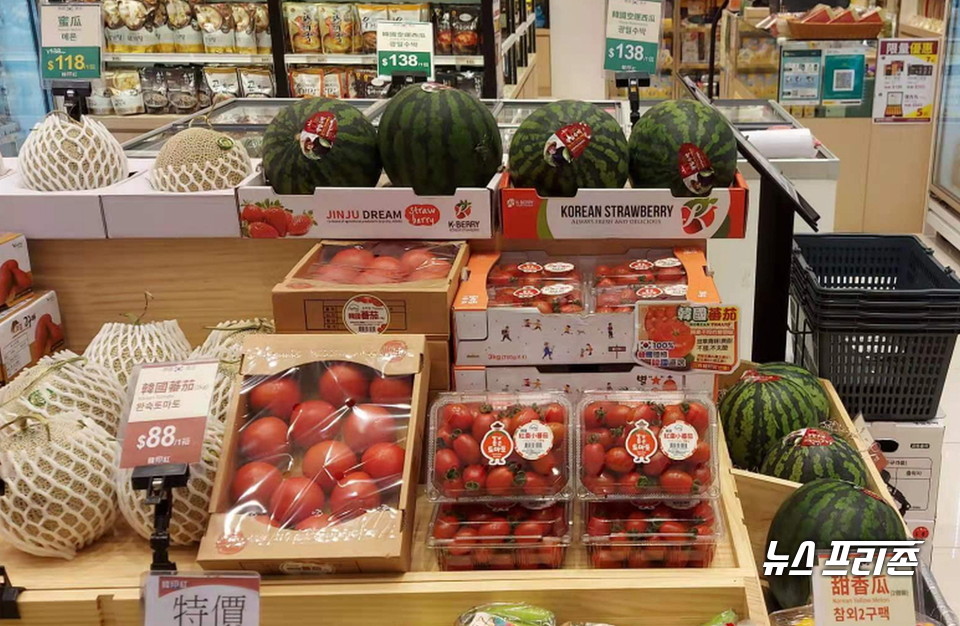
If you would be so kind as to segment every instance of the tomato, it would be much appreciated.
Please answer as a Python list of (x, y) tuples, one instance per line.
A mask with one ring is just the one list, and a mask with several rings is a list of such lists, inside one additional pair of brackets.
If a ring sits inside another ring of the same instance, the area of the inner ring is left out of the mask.
[(542, 410), (544, 420), (549, 423), (563, 423), (566, 418), (566, 412), (563, 406), (558, 403), (549, 403)]
[(629, 515), (624, 524), (624, 532), (628, 534), (639, 535), (646, 534), (649, 530), (650, 525), (644, 513), (640, 511), (632, 511)]
[(658, 562), (662, 561), (666, 558), (667, 548), (662, 537), (650, 537), (647, 542), (648, 545), (644, 546), (641, 550), (644, 558), (649, 562)]
[(608, 469), (618, 473), (624, 473), (629, 472), (634, 469), (635, 462), (633, 458), (625, 448), (621, 447), (615, 447), (605, 452), (605, 464)]
[(665, 559), (665, 566), (669, 568), (676, 568), (685, 567), (688, 565), (690, 552), (688, 548), (678, 547), (668, 548)]
[(632, 549), (627, 560), (627, 566), (630, 568), (647, 568), (651, 566), (651, 562), (647, 559), (643, 549)]
[(302, 449), (306, 449), (323, 441), (335, 438), (340, 430), (340, 421), (345, 412), (336, 409), (328, 402), (321, 400), (310, 400), (298, 404), (293, 410), (290, 421), (290, 436), (294, 445)]
[(676, 318), (677, 310), (677, 306), (652, 306), (647, 308), (644, 319), (644, 328), (648, 336), (652, 334), (655, 328)]
[(660, 484), (663, 490), (670, 494), (683, 495), (687, 495), (695, 492), (694, 485), (694, 478), (688, 473), (682, 470), (674, 468), (670, 468), (663, 472), (660, 477)]
[(364, 401), (368, 393), (369, 383), (364, 371), (357, 365), (346, 363), (336, 363), (327, 367), (319, 380), (319, 393), (321, 398), (336, 407), (340, 407), (348, 401), (359, 402)]
[(690, 402), (687, 408), (686, 415), (686, 420), (697, 430), (700, 435), (703, 435), (709, 426), (709, 411), (703, 404), (696, 402)]
[(440, 489), (444, 496), (452, 498), (462, 496), (465, 492), (464, 480), (460, 475), (455, 475), (450, 477), (443, 479), (440, 486)]
[(610, 495), (616, 493), (617, 479), (610, 473), (605, 471), (595, 476), (587, 476), (583, 478), (583, 484), (589, 491), (596, 495)]
[(631, 417), (633, 412), (631, 407), (621, 404), (616, 404), (609, 409), (603, 419), (605, 425), (611, 429), (625, 426)]
[(603, 446), (599, 443), (588, 443), (582, 450), (581, 460), (584, 476), (596, 476), (602, 471), (605, 461), (605, 451)]
[(338, 251), (328, 262), (329, 265), (342, 265), (357, 268), (364, 268), (374, 260), (374, 252), (363, 248), (350, 246), (352, 247), (346, 247)]
[(362, 454), (361, 461), (363, 470), (373, 478), (382, 481), (387, 484), (398, 484), (401, 479), (405, 457), (405, 449), (394, 443), (381, 442), (372, 445)]
[(584, 427), (589, 430), (599, 428), (603, 425), (604, 417), (607, 411), (613, 404), (609, 402), (593, 402), (585, 407), (583, 415)]
[(475, 418), (470, 432), (476, 441), (481, 441), (486, 433), (490, 431), (493, 423), (497, 421), (497, 418), (495, 414), (487, 412), (480, 412)]
[(441, 408), (440, 415), (442, 424), (448, 426), (452, 431), (471, 432), (474, 417), (472, 412), (465, 404), (459, 403), (446, 404)]
[(648, 476), (658, 476), (662, 474), (667, 467), (671, 464), (671, 460), (667, 456), (663, 454), (662, 450), (657, 450), (646, 464), (641, 465), (643, 473)]
[(343, 284), (352, 284), (358, 278), (358, 273), (356, 269), (350, 267), (339, 265), (326, 265), (320, 267), (309, 276), (315, 280)]
[(514, 418), (515, 420), (515, 427), (518, 428), (534, 421), (540, 421), (542, 417), (533, 409), (528, 407), (520, 410)]
[(446, 426), (441, 426), (437, 431), (436, 443), (438, 448), (452, 448), (453, 438), (452, 430)]
[(264, 413), (285, 419), (289, 418), (294, 406), (300, 402), (301, 396), (300, 389), (297, 381), (290, 377), (278, 377), (261, 382), (250, 390), (247, 397), (249, 408), (252, 413)]
[(682, 282), (686, 275), (684, 268), (678, 266), (676, 267), (658, 267), (655, 272), (655, 281), (660, 284)]
[(709, 465), (703, 464), (694, 468), (692, 475), (698, 489), (696, 490), (701, 491), (706, 490), (712, 483), (712, 473)]
[(404, 376), (382, 377), (378, 376), (373, 378), (369, 386), (369, 392), (371, 401), (376, 404), (395, 404), (410, 405), (412, 396), (412, 376)]
[(516, 477), (513, 471), (507, 467), (500, 466), (493, 469), (488, 473), (486, 482), (487, 494), (495, 496), (503, 496), (510, 495), (515, 492), (516, 486)]
[(610, 534), (611, 530), (611, 524), (610, 520), (604, 517), (594, 516), (590, 516), (586, 525), (586, 531), (589, 536), (606, 536)]
[(542, 541), (544, 534), (543, 526), (538, 522), (524, 521), (515, 526), (513, 533), (516, 543), (520, 544), (535, 543)]
[(305, 518), (296, 524), (296, 530), (320, 530), (329, 527), (335, 523), (327, 513), (321, 513)]
[(605, 450), (613, 445), (613, 436), (610, 430), (605, 428), (599, 428), (595, 429), (591, 429), (586, 431), (584, 439), (588, 443), (599, 443)]
[(660, 342), (670, 341), (675, 346), (667, 351), (670, 358), (685, 358), (691, 351), (696, 343), (696, 338), (693, 334), (689, 326), (678, 320), (671, 320), (661, 324), (654, 328), (650, 335), (650, 339)]
[(395, 419), (389, 411), (381, 406), (373, 404), (358, 404), (351, 408), (342, 427), (342, 438), (354, 451), (361, 453), (373, 444), (383, 442), (392, 442), (396, 440), (395, 425)]
[(489, 565), (490, 568), (496, 570), (510, 570), (514, 569), (514, 558), (511, 550), (502, 550), (498, 551), (494, 551), (490, 558)]
[(661, 418), (662, 426), (665, 427), (673, 423), (680, 421), (686, 421), (686, 417), (680, 405), (670, 405), (665, 407)]
[(691, 519), (694, 523), (701, 524), (711, 524), (715, 521), (715, 516), (713, 508), (709, 503), (704, 501), (696, 505), (692, 510), (691, 515)]
[(437, 539), (453, 539), (460, 526), (460, 521), (456, 516), (448, 514), (438, 515), (434, 523), (433, 537)]
[(544, 495), (549, 493), (551, 489), (546, 478), (542, 475), (535, 472), (525, 472), (517, 477), (522, 483), (523, 492), (528, 495)]
[(556, 448), (560, 447), (563, 443), (566, 437), (566, 425), (559, 422), (548, 422), (547, 425), (552, 432), (553, 436), (553, 447)]
[(353, 450), (343, 442), (333, 440), (322, 442), (312, 447), (304, 454), (301, 466), (303, 474), (314, 481), (328, 493), (345, 474), (358, 468), (358, 459)]
[(469, 555), (473, 546), (477, 544), (478, 529), (468, 526), (462, 526), (455, 534), (452, 545), (448, 550), (450, 554), (457, 556)]
[(625, 447), (626, 443), (626, 439), (629, 432), (626, 427), (619, 427), (611, 430), (611, 434), (613, 438), (613, 446)]
[(678, 391), (678, 383), (673, 378), (669, 377), (662, 383), (662, 391)]
[(613, 569), (622, 567), (621, 552), (608, 548), (596, 547), (592, 549), (590, 554), (592, 566), (599, 569)]
[(701, 440), (697, 445), (691, 455), (685, 461), (696, 464), (706, 463), (711, 459), (711, 451), (709, 443), (706, 441)]
[(683, 522), (678, 520), (668, 520), (660, 523), (658, 532), (666, 541), (682, 541), (689, 540), (691, 537), (689, 526)]
[(506, 286), (511, 284), (515, 278), (512, 274), (500, 268), (493, 268), (487, 277), (487, 281), (488, 285), (497, 286)]
[(487, 469), (482, 465), (477, 464), (468, 466), (463, 470), (462, 477), (465, 489), (469, 492), (483, 492), (485, 488), (487, 476)]
[(658, 521), (677, 519), (680, 515), (677, 511), (662, 503), (656, 505), (648, 515), (648, 519)]
[(381, 504), (380, 490), (373, 478), (365, 472), (357, 471), (347, 474), (335, 484), (330, 497), (330, 504), (333, 515), (337, 517), (348, 516), (364, 511), (375, 509)]
[(272, 464), (260, 461), (253, 461), (239, 467), (236, 471), (232, 480), (230, 490), (232, 500), (236, 503), (245, 502), (256, 502), (265, 508), (272, 494), (281, 483), (283, 479), (281, 472)]
[(274, 492), (270, 500), (270, 508), (271, 519), (285, 527), (291, 526), (321, 510), (324, 506), (325, 498), (323, 490), (308, 478), (304, 477), (285, 478)]
[(544, 476), (550, 476), (557, 473), (558, 463), (556, 455), (552, 452), (548, 452), (543, 456), (531, 462), (530, 466), (533, 471)]
[(257, 419), (247, 423), (240, 432), (238, 448), (241, 455), (248, 460), (258, 460), (276, 464), (289, 461), (290, 446), (287, 438), (288, 426), (286, 422), (280, 418), (271, 416)]
[(451, 449), (441, 449), (436, 452), (434, 462), (434, 469), (437, 481), (442, 481), (449, 478), (458, 477), (460, 473), (461, 462), (456, 453)]
[(412, 272), (428, 264), (436, 258), (432, 252), (424, 248), (413, 248), (404, 252), (400, 258), (400, 262), (407, 272)]
[(546, 567), (552, 569), (557, 569), (562, 566), (564, 555), (564, 550), (562, 546), (556, 544), (556, 540), (551, 541), (548, 537), (544, 542), (545, 545), (538, 550), (537, 555), (541, 564)]
[(478, 441), (466, 430), (464, 433), (456, 436), (453, 441), (453, 449), (463, 464), (470, 465), (475, 464), (479, 464), (483, 459)]
[(511, 528), (510, 522), (506, 519), (502, 517), (494, 517), (489, 520), (481, 524), (478, 529), (478, 536), (484, 539), (486, 543), (503, 543), (510, 534)]
[(566, 517), (563, 505), (559, 504), (554, 504), (552, 506), (530, 512), (528, 520), (540, 522), (543, 526), (545, 535), (562, 536), (567, 530)]
[(630, 421), (635, 422), (640, 420), (644, 420), (649, 424), (655, 424), (660, 423), (661, 415), (657, 405), (650, 403), (642, 403), (634, 408)]
[(638, 472), (632, 471), (621, 476), (618, 482), (618, 493), (632, 495), (637, 495), (650, 484), (650, 480)]

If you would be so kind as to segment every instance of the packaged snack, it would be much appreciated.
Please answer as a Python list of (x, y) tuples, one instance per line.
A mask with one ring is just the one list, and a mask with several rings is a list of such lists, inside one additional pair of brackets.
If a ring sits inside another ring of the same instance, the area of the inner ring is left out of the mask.
[(343, 3), (317, 3), (317, 7), (319, 27), (323, 52), (327, 54), (342, 54), (360, 51), (360, 39), (359, 26), (354, 5)]
[(211, 106), (212, 102), (212, 93), (207, 83), (203, 69), (200, 69), (199, 72), (197, 90), (198, 108), (202, 109)]
[(136, 69), (123, 69), (105, 73), (106, 80), (114, 111), (119, 115), (129, 115), (143, 113), (145, 109), (141, 89), (139, 73)]
[(170, 26), (169, 21), (167, 7), (165, 2), (158, 2), (154, 10), (152, 23), (149, 27), (152, 31), (154, 40), (151, 45), (151, 51), (158, 53), (170, 53), (175, 52), (176, 47), (175, 43), (174, 32)]
[(450, 16), (449, 20), (452, 33), (452, 53), (456, 55), (479, 55), (479, 5), (449, 5)]
[(454, 626), (485, 626), (489, 624), (499, 625), (530, 626), (556, 626), (556, 618), (552, 612), (534, 605), (523, 603), (494, 602), (474, 607), (460, 615)]
[(147, 113), (156, 114), (167, 113), (170, 107), (170, 102), (168, 96), (168, 92), (164, 69), (157, 67), (145, 67), (140, 69), (140, 84), (144, 106)]
[(203, 68), (204, 80), (210, 91), (212, 104), (216, 104), (239, 96), (241, 92), (240, 84), (236, 68), (232, 67), (226, 67), (206, 66)]
[(104, 0), (102, 4), (102, 10), (104, 21), (105, 51), (115, 53), (124, 52), (126, 27), (120, 14), (120, 5), (119, 0)]
[(325, 69), (323, 77), (323, 90), (322, 95), (325, 97), (339, 99), (348, 97), (349, 93), (349, 77), (348, 68), (340, 67), (329, 67)]
[(147, 29), (147, 25), (152, 22), (155, 7), (149, 5), (143, 0), (119, 0), (119, 13), (125, 27), (121, 52), (136, 53), (143, 53), (150, 52), (153, 44), (153, 32)]
[(243, 97), (271, 98), (274, 97), (276, 92), (272, 69), (265, 67), (240, 67), (238, 71), (240, 79), (241, 93)]
[(272, 38), (270, 25), (268, 8), (265, 3), (249, 3), (247, 6), (254, 16), (254, 20), (257, 50), (257, 54), (271, 54), (272, 50)]
[(237, 53), (242, 54), (256, 54), (258, 50), (257, 38), (255, 27), (255, 17), (250, 5), (243, 3), (236, 3), (231, 5), (232, 11), (232, 15), (235, 27), (235, 48)]
[(366, 53), (375, 53), (377, 42), (377, 28), (378, 22), (389, 20), (388, 9), (389, 5), (383, 4), (358, 4), (357, 8), (360, 25), (360, 30), (362, 42), (361, 48), (361, 52)]
[(303, 277), (331, 283), (367, 285), (414, 282), (423, 280), (444, 279), (448, 277), (459, 250), (458, 244), (441, 244), (395, 241), (377, 241), (349, 245), (323, 244), (321, 255), (309, 268)]
[(167, 0), (166, 5), (168, 17), (168, 25), (173, 33), (175, 52), (180, 53), (204, 53), (203, 34), (189, 0)]
[(317, 5), (297, 2), (285, 2), (282, 7), (291, 43), (291, 48), (294, 53), (319, 53), (321, 49), (321, 43), (319, 31), (318, 12)]
[(109, 115), (113, 114), (113, 109), (107, 84), (106, 75), (103, 78), (91, 80), (91, 95), (86, 98), (88, 108), (91, 114), (96, 115)]
[(409, 4), (393, 4), (389, 5), (389, 18), (391, 21), (404, 22), (426, 22), (430, 21), (430, 7), (429, 3), (413, 3)]
[(391, 85), (389, 77), (383, 76), (379, 76), (375, 69), (371, 69), (353, 68), (350, 74), (350, 83), (349, 98), (378, 99), (387, 98), (387, 93)]
[(487, 289), (490, 307), (535, 307), (542, 313), (571, 313), (582, 312), (585, 306), (581, 271), (574, 263), (564, 259), (549, 259), (533, 260), (521, 254), (504, 254), (497, 265), (492, 268), (487, 278)]
[(717, 455), (713, 452), (716, 444), (717, 414), (713, 402), (705, 395), (671, 392), (600, 392), (588, 391), (583, 393), (577, 408), (579, 423), (578, 473), (581, 485), (580, 494), (585, 499), (662, 499), (681, 500), (718, 496), (718, 486), (715, 480), (718, 470)]
[(440, 4), (433, 5), (431, 19), (434, 27), (435, 45), (435, 53), (439, 55), (448, 55), (452, 54), (452, 50), (453, 32), (450, 20), (450, 5)]
[(165, 70), (165, 77), (167, 85), (167, 92), (173, 112), (179, 114), (191, 113), (197, 110), (199, 101), (197, 92), (198, 74), (197, 69), (192, 67), (184, 67), (182, 68), (169, 68)]
[(289, 76), (291, 87), (291, 95), (294, 97), (319, 97), (323, 95), (324, 87), (324, 69), (320, 67), (303, 67), (299, 68), (292, 68), (289, 72)]
[(226, 3), (209, 4), (197, 5), (194, 8), (200, 28), (202, 32), (205, 52), (209, 54), (231, 54), (236, 52), (235, 24), (231, 5)]

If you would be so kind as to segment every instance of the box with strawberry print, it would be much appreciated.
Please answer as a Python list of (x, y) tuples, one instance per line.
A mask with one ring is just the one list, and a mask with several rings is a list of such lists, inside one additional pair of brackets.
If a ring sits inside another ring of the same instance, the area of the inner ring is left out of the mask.
[(572, 506), (570, 502), (558, 502), (544, 506), (532, 506), (520, 504), (447, 503), (436, 505), (427, 541), (430, 548), (435, 552), (440, 570), (447, 571), (533, 569), (560, 569), (563, 565), (567, 549), (571, 542)]
[(717, 436), (717, 412), (708, 395), (680, 392), (628, 392), (584, 392), (577, 407), (579, 421), (576, 461), (580, 487), (579, 494), (584, 500), (626, 500), (660, 498), (687, 500), (718, 496), (718, 458), (715, 452)]
[(653, 501), (583, 502), (582, 530), (581, 539), (586, 549), (590, 565), (595, 568), (701, 568), (710, 566), (723, 531), (716, 501), (706, 499), (697, 501)]
[(542, 253), (509, 253), (503, 255), (487, 276), (487, 293), (491, 307), (534, 307), (541, 313), (578, 313), (584, 311), (585, 307), (582, 271), (574, 259), (546, 259)]
[(246, 338), (211, 504), (213, 513), (197, 559), (203, 567), (222, 569), (253, 569), (267, 573), (283, 573), (289, 563), (321, 565), (330, 572), (403, 571), (409, 567), (414, 508), (428, 379), (424, 336), (321, 337), (313, 335), (260, 335)]
[(505, 394), (483, 393), (443, 393), (433, 402), (430, 412), (428, 495), (433, 501), (484, 502), (546, 502), (569, 498), (572, 492), (571, 478), (572, 450), (568, 434), (571, 423), (572, 406), (562, 393), (525, 393)]

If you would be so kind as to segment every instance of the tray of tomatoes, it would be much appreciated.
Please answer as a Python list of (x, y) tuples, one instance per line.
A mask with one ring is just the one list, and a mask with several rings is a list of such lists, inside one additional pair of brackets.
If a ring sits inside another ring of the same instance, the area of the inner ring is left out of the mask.
[(412, 282), (447, 278), (451, 272), (460, 244), (451, 243), (439, 244), (424, 242), (378, 241), (345, 244), (323, 243), (319, 258), (307, 268), (303, 278), (339, 284), (373, 285)]
[(527, 257), (508, 254), (501, 258), (499, 263), (492, 268), (487, 277), (488, 307), (536, 307), (540, 313), (582, 313), (585, 308), (582, 270), (575, 261), (564, 259), (549, 259), (533, 260)]
[(717, 415), (715, 406), (707, 396), (677, 392), (588, 392), (583, 393), (577, 409), (580, 418), (577, 463), (581, 495), (584, 499), (691, 498), (714, 497), (718, 496), (716, 443)]
[(444, 503), (436, 506), (431, 524), (428, 546), (435, 551), (440, 569), (445, 571), (468, 570), (557, 569), (562, 567), (567, 549), (571, 542), (572, 506), (570, 502), (559, 502), (544, 506), (532, 507), (522, 504), (510, 504), (488, 505), (476, 503)]
[(581, 538), (586, 549), (591, 567), (598, 568), (710, 567), (723, 530), (716, 501), (705, 499), (697, 501), (645, 501), (589, 502), (583, 503), (582, 532)]
[(433, 501), (546, 501), (567, 497), (571, 494), (572, 446), (568, 444), (572, 407), (563, 393), (441, 393), (430, 408), (429, 485), (428, 494)]
[(272, 376), (248, 376), (241, 387), (241, 401), (247, 409), (235, 438), (237, 464), (228, 488), (232, 514), (255, 515), (274, 526), (294, 530), (317, 530), (331, 527), (373, 510), (384, 510), (396, 506), (405, 465), (407, 428), (410, 418), (413, 376), (386, 376), (371, 367), (351, 362), (312, 362)]
[(686, 299), (687, 290), (687, 274), (682, 262), (675, 256), (672, 250), (662, 249), (650, 249), (630, 258), (600, 259), (594, 270), (592, 278), (593, 298), (597, 313), (626, 313), (633, 312), (637, 302)]

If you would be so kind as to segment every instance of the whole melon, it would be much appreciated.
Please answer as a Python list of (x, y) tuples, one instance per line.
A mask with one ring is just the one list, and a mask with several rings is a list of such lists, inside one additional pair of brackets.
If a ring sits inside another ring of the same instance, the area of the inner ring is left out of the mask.
[(772, 447), (760, 467), (760, 472), (767, 475), (802, 483), (807, 483), (820, 478), (831, 478), (845, 480), (860, 486), (865, 486), (867, 473), (862, 457), (850, 444), (826, 431), (815, 428), (804, 428), (789, 434)]
[(669, 188), (674, 195), (680, 197), (705, 196), (715, 187), (729, 187), (734, 181), (737, 158), (737, 144), (729, 124), (722, 114), (712, 107), (693, 100), (674, 100), (659, 103), (648, 110), (633, 127), (629, 143), (629, 167), (632, 186), (636, 188)]
[(378, 150), (376, 129), (356, 107), (343, 101), (320, 97), (305, 99), (281, 109), (268, 126), (264, 134), (262, 146), (264, 176), (278, 194), (313, 194), (317, 187), (372, 187), (376, 185), (382, 169)]
[[(772, 541), (777, 541), (776, 553), (790, 555), (791, 561), (804, 541), (814, 541), (817, 550), (830, 550), (832, 541), (893, 541), (906, 539), (902, 517), (878, 495), (846, 481), (831, 479), (819, 479), (804, 485), (783, 502), (771, 523), (767, 536), (767, 546)], [(767, 576), (771, 591), (782, 608), (790, 608), (808, 603), (811, 590), (810, 577), (788, 575), (786, 571), (781, 575)]]
[(537, 109), (522, 122), (511, 140), (508, 165), (515, 187), (534, 187), (541, 196), (574, 196), (579, 188), (622, 188), (626, 182), (628, 173), (627, 160), (628, 144), (620, 124), (611, 115), (594, 104), (571, 100), (562, 100), (547, 104)]
[(771, 375), (776, 375), (790, 379), (805, 387), (809, 393), (809, 397), (820, 415), (820, 421), (827, 420), (830, 416), (830, 403), (826, 392), (819, 379), (808, 370), (798, 365), (785, 362), (772, 362), (760, 365), (755, 368), (760, 373)]
[(25, 187), (40, 191), (71, 191), (102, 188), (124, 180), (128, 174), (127, 159), (119, 142), (102, 123), (88, 117), (82, 117), (79, 123), (60, 111), (49, 113), (30, 133), (19, 151), (18, 170)]
[(114, 372), (125, 389), (134, 366), (138, 364), (185, 360), (188, 356), (191, 348), (187, 339), (176, 320), (145, 323), (105, 323), (82, 355)]
[(151, 185), (157, 190), (171, 192), (195, 192), (228, 189), (235, 187), (253, 171), (250, 158), (243, 145), (225, 134), (206, 128), (187, 128), (167, 139), (158, 154), (150, 174)]
[(502, 143), (496, 120), (485, 105), (465, 92), (435, 83), (421, 83), (408, 86), (392, 97), (385, 109), (379, 124), (379, 147), (385, 170), (393, 186), (412, 187), (417, 195), (453, 195), (458, 187), (486, 187), (502, 163)]

